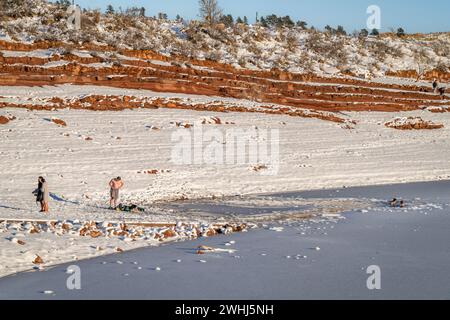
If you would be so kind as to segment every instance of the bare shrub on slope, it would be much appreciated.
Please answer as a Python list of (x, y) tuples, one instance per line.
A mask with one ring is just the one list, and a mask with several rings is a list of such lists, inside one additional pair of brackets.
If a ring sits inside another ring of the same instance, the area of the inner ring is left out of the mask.
[[(208, 59), (234, 65), (265, 70), (280, 68), (293, 73), (314, 72), (327, 75), (346, 74), (363, 75), (369, 73), (381, 76), (390, 71), (415, 70), (419, 64), (423, 70), (432, 70), (437, 67), (443, 72), (450, 64), (450, 37), (446, 33), (427, 35), (406, 35), (399, 38), (394, 34), (384, 34), (362, 37), (359, 32), (351, 35), (329, 27), (332, 32), (324, 32), (313, 30), (306, 30), (303, 24), (295, 26), (290, 23), (278, 23), (277, 17), (273, 16), (274, 22), (249, 25), (242, 23), (223, 24), (195, 21), (185, 22), (181, 19), (171, 21), (162, 15), (158, 18), (120, 12), (104, 14), (95, 10), (82, 10), (82, 30), (72, 30), (67, 27), (67, 14), (64, 6), (42, 0), (2, 0), (2, 4), (18, 1), (21, 5), (13, 12), (8, 11), (0, 12), (0, 40), (27, 42), (52, 41), (74, 46), (93, 43), (106, 45), (118, 49), (149, 50), (166, 55), (177, 54), (201, 60)], [(425, 47), (430, 48), (425, 51), (429, 59), (424, 60), (419, 48)]]

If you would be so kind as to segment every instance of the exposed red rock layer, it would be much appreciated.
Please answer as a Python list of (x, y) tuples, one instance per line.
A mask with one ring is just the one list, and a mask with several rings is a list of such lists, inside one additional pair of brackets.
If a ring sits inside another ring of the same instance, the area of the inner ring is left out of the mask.
[[(266, 113), (292, 113), (295, 108), (335, 112), (342, 111), (398, 111), (413, 110), (430, 106), (437, 107), (448, 105), (439, 95), (432, 93), (431, 87), (381, 84), (350, 78), (326, 78), (311, 74), (293, 74), (277, 70), (269, 71), (260, 71), (237, 69), (229, 65), (208, 61), (194, 60), (178, 56), (167, 57), (148, 50), (137, 51), (123, 50), (116, 52), (111, 48), (92, 45), (84, 45), (76, 50), (87, 50), (85, 55), (78, 55), (63, 43), (53, 42), (41, 42), (32, 44), (12, 43), (0, 41), (0, 50), (26, 52), (39, 49), (62, 48), (67, 50), (44, 57), (0, 55), (0, 85), (23, 85), (27, 86), (67, 84), (87, 84), (123, 88), (146, 89), (158, 92), (166, 92), (228, 97), (257, 101), (261, 103), (284, 105), (290, 108), (284, 111), (267, 109)], [(188, 108), (208, 109), (197, 104)], [(108, 57), (101, 54), (106, 52), (117, 53)], [(45, 64), (59, 61), (64, 64), (49, 65)], [(108, 107), (114, 109), (114, 103), (110, 101), (112, 106)], [(440, 75), (441, 79), (450, 75)], [(219, 111), (220, 107), (214, 107), (215, 111)], [(163, 107), (172, 107), (169, 103)], [(187, 106), (178, 105), (181, 109)], [(101, 108), (99, 104), (95, 108)]]
[(417, 71), (415, 70), (405, 70), (403, 71), (391, 72), (387, 72), (387, 75), (396, 77), (407, 78), (418, 79), (419, 77), (426, 80), (431, 80), (436, 79), (440, 81), (450, 81), (450, 73), (437, 70), (431, 70), (426, 72), (422, 75), (419, 75)]
[[(210, 103), (187, 103), (177, 98), (157, 98), (153, 99), (131, 96), (106, 96), (93, 95), (78, 98), (64, 99), (56, 97), (49, 99), (43, 99), (41, 104), (0, 102), (0, 108), (12, 107), (19, 108), (24, 108), (32, 110), (48, 110), (68, 108), (98, 111), (118, 111), (128, 109), (142, 108), (153, 109), (161, 108), (193, 110), (200, 111), (225, 112), (255, 112), (269, 114), (282, 114), (297, 117), (312, 118), (339, 123), (346, 123), (348, 120), (329, 112), (313, 110), (293, 109), (289, 107), (279, 106), (264, 105), (253, 107), (224, 104), (219, 101), (213, 101)], [(177, 126), (182, 126), (186, 128), (191, 128), (192, 124), (180, 124)], [(63, 122), (58, 123), (52, 120), (52, 122), (64, 126)]]

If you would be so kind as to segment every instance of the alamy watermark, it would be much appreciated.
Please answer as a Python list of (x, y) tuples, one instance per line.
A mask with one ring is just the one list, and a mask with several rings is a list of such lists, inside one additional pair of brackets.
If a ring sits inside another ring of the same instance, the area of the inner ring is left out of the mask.
[(375, 30), (373, 29), (380, 30), (381, 28), (381, 8), (377, 5), (371, 5), (367, 8), (366, 12), (369, 16), (367, 20), (367, 26), (368, 30)]
[(367, 289), (372, 290), (381, 290), (381, 268), (376, 265), (372, 265), (367, 268), (366, 273), (370, 275), (366, 281)]
[(81, 10), (80, 6), (76, 5), (71, 5), (67, 8), (66, 12), (68, 16), (67, 21), (67, 28), (73, 30), (80, 30), (81, 28)]
[(182, 129), (178, 129), (173, 132), (171, 139), (174, 144), (171, 154), (171, 162), (176, 165), (205, 165), (230, 166), (234, 165), (247, 166), (253, 166), (254, 169), (265, 175), (274, 175), (278, 174), (280, 165), (279, 154), (279, 140), (280, 134), (278, 129), (260, 129), (256, 128), (242, 129), (230, 129), (220, 130), (216, 128), (205, 130), (200, 126), (194, 126), (192, 130)]
[(71, 275), (67, 278), (66, 282), (66, 286), (68, 290), (81, 290), (81, 270), (79, 266), (76, 265), (72, 265), (67, 268), (66, 273)]

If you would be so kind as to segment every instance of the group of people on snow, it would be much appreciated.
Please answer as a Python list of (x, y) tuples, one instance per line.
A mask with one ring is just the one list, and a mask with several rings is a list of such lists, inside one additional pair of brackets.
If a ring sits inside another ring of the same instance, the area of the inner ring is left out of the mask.
[[(40, 212), (43, 213), (49, 213), (49, 201), (50, 195), (47, 180), (41, 176), (38, 179), (38, 187), (32, 192), (36, 197), (36, 202), (40, 204), (41, 209)], [(110, 209), (114, 209), (118, 208), (118, 204), (120, 196), (120, 190), (124, 187), (124, 183), (120, 176), (113, 179), (109, 182), (110, 192)]]

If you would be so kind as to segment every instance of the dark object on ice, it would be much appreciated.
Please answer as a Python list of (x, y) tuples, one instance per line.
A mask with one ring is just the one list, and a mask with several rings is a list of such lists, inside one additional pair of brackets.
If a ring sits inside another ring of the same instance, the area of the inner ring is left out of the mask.
[(405, 203), (404, 200), (399, 200), (395, 198), (393, 198), (389, 203), (390, 206), (395, 208), (396, 207), (404, 208), (405, 207)]
[(389, 203), (391, 207), (396, 207), (397, 201), (396, 197), (395, 199), (394, 197)]
[(116, 209), (116, 210), (124, 212), (133, 212), (140, 213), (145, 212), (145, 209), (137, 206), (138, 205), (131, 204), (133, 205), (127, 205), (119, 204), (119, 205)]

